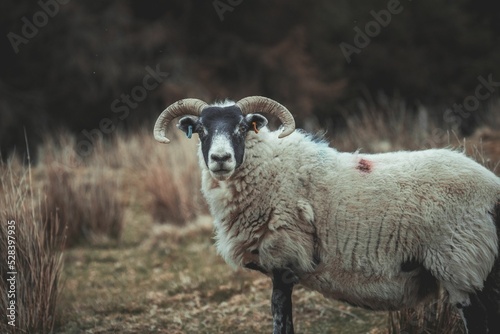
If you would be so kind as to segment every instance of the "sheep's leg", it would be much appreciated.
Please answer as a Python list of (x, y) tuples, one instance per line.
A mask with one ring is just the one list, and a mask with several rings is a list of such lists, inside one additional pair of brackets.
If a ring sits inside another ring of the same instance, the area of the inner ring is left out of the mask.
[[(497, 257), (494, 265), (489, 275), (488, 276), (483, 289), (478, 295), (479, 298), (485, 307), (487, 312), (488, 324), (489, 333), (500, 333), (500, 257)], [(497, 234), (500, 240), (500, 204), (497, 204), (493, 214), (497, 229)]]
[(480, 300), (486, 309), (486, 314), (487, 316), (489, 333), (500, 333), (500, 258), (497, 258), (496, 262), (491, 273), (489, 275), (485, 283), (485, 285), (482, 291), (478, 293), (479, 300)]
[(273, 270), (273, 275), (272, 279), (273, 283), (272, 299), (271, 304), (272, 304), (273, 326), (273, 334), (294, 334), (292, 312), (292, 295), (293, 287), (298, 281), (297, 276), (289, 269), (281, 269), (279, 270)]
[(486, 310), (483, 304), (479, 298), (476, 294), (470, 294), (470, 305), (465, 306), (461, 309), (464, 320), (467, 330), (468, 334), (488, 334), (487, 323), (487, 319)]

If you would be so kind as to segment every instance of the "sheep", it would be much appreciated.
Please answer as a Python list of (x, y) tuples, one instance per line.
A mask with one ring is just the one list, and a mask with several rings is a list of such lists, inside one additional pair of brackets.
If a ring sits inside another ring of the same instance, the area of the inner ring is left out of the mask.
[[(272, 278), (273, 290), (271, 299), (274, 333), (293, 333), (292, 304), (291, 298), (293, 286), (299, 283), (328, 297), (373, 310), (399, 310), (436, 297), (439, 286), (446, 291), (449, 303), (458, 307), (469, 333), (500, 333), (500, 268), (498, 235), (500, 223), (500, 178), (462, 153), (447, 149), (433, 149), (410, 152), (404, 151), (379, 154), (346, 153), (338, 151), (303, 131), (295, 130), (295, 120), (286, 107), (269, 98), (253, 96), (235, 102), (228, 101), (210, 105), (198, 99), (182, 99), (164, 110), (155, 123), (154, 134), (156, 141), (167, 143), (166, 128), (173, 119), (180, 117), (177, 127), (189, 137), (197, 132), (200, 142), (198, 154), (202, 178), (202, 191), (214, 220), (214, 229), (217, 251), (229, 265), (257, 270)], [(275, 131), (268, 130), (267, 119), (259, 113), (277, 116), (283, 124), (282, 129)]]

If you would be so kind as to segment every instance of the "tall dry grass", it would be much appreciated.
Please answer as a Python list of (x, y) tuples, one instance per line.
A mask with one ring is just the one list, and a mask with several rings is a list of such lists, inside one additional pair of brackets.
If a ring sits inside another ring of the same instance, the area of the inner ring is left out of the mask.
[(197, 139), (186, 139), (179, 130), (173, 128), (169, 132), (170, 144), (164, 145), (155, 141), (150, 128), (143, 128), (133, 135), (117, 137), (114, 145), (114, 153), (109, 153), (110, 159), (120, 160), (120, 164), (127, 172), (135, 177), (137, 181), (137, 188), (141, 190), (144, 197), (143, 203), (147, 211), (151, 213), (155, 222), (162, 223), (184, 224), (193, 221), (201, 214), (205, 214), (207, 209), (200, 192), (201, 181), (197, 155)]
[[(490, 127), (482, 127), (477, 129), (473, 135), (463, 141), (463, 146), (468, 155), (473, 157), (477, 161), (498, 175), (500, 175), (500, 131), (495, 131)], [(496, 124), (500, 124), (500, 120), (499, 122)]]
[[(119, 240), (123, 229), (124, 217), (124, 211), (126, 204), (122, 196), (121, 178), (105, 159), (107, 153), (102, 146), (96, 147), (96, 156), (85, 162), (74, 149), (75, 138), (67, 134), (62, 134), (57, 137), (47, 138), (40, 150), (40, 160), (37, 166), (38, 175), (45, 198), (43, 205), (47, 213), (56, 212), (59, 220), (66, 225), (66, 246), (73, 246), (79, 244), (97, 244)], [(45, 217), (50, 225), (55, 224), (54, 216), (50, 215)]]
[(396, 97), (390, 98), (383, 94), (379, 94), (375, 99), (370, 98), (358, 100), (358, 112), (352, 113), (346, 110), (343, 114), (347, 127), (337, 133), (333, 133), (334, 146), (341, 150), (353, 151), (359, 149), (368, 153), (378, 153), (396, 150), (421, 149), (426, 147), (447, 144), (431, 142), (429, 146), (429, 139), (434, 129), (438, 127), (438, 122), (430, 115), (430, 111), (422, 105), (416, 111), (411, 109), (404, 100)]
[(42, 171), (49, 207), (57, 209), (62, 221), (68, 221), (68, 242), (77, 241), (79, 235), (84, 240), (94, 239), (96, 234), (113, 238), (119, 237), (122, 228), (124, 206), (128, 205), (131, 195), (135, 204), (151, 214), (155, 222), (164, 223), (183, 224), (195, 220), (198, 215), (207, 211), (200, 192), (201, 182), (198, 164), (196, 139), (189, 140), (183, 137), (177, 129), (172, 129), (169, 135), (172, 140), (170, 144), (163, 145), (155, 141), (150, 128), (146, 127), (129, 134), (118, 134), (107, 141), (99, 140), (94, 143), (93, 152), (90, 156), (83, 158), (75, 150), (76, 140), (72, 135), (66, 134), (46, 139), (40, 151), (40, 170)]
[[(344, 151), (351, 151), (360, 150), (367, 153), (379, 153), (402, 150), (416, 150), (447, 147), (462, 151), (489, 169), (498, 174), (500, 173), (500, 131), (500, 100), (490, 106), (487, 113), (483, 114), (480, 125), (473, 134), (467, 137), (461, 136), (456, 124), (447, 123), (443, 118), (437, 117), (441, 112), (422, 105), (418, 106), (416, 110), (412, 110), (405, 101), (397, 97), (390, 98), (383, 94), (380, 94), (374, 98), (370, 97), (358, 101), (359, 112), (354, 114), (344, 111), (346, 128), (333, 134), (331, 138), (334, 146), (338, 149)], [(472, 116), (465, 118), (461, 122), (473, 121)]]
[[(38, 190), (34, 188), (30, 169), (11, 159), (8, 163), (0, 165), (0, 254), (2, 254), (0, 262), (0, 308), (2, 312), (2, 320), (0, 326), (0, 333), (47, 333), (51, 332), (56, 321), (55, 311), (61, 289), (60, 279), (62, 270), (62, 250), (64, 242), (64, 237), (60, 237), (63, 227), (55, 214), (52, 224), (48, 224), (45, 219), (47, 215), (41, 211), (43, 196)], [(11, 307), (13, 300), (16, 309), (15, 316), (15, 326), (10, 325), (6, 320), (7, 307)], [(12, 281), (6, 279), (15, 277), (15, 294), (8, 297), (7, 292), (11, 292)], [(14, 258), (7, 258), (8, 251), (12, 254), (12, 247), (15, 243), (15, 251)], [(15, 261), (7, 265), (7, 259)], [(8, 274), (15, 271), (17, 274)]]

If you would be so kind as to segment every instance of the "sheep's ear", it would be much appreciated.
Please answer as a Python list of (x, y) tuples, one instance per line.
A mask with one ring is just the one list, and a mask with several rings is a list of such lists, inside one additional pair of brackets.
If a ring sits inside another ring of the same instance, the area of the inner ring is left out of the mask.
[(255, 131), (256, 129), (256, 132), (267, 125), (268, 121), (265, 117), (259, 114), (247, 114), (245, 118), (249, 127)]
[(199, 123), (198, 121), (198, 117), (194, 116), (183, 116), (179, 121), (177, 125), (178, 128), (185, 133), (188, 138), (191, 138), (193, 132), (197, 132)]

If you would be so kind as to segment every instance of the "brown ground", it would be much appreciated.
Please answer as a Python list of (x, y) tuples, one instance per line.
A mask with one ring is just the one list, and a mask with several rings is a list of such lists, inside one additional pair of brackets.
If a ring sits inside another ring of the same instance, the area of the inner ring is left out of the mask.
[[(66, 288), (61, 300), (62, 320), (58, 333), (261, 333), (272, 331), (269, 299), (271, 288), (270, 280), (265, 276), (245, 270), (232, 271), (216, 253), (212, 242), (210, 217), (204, 217), (185, 228), (166, 226), (152, 226), (146, 219), (129, 221), (128, 231), (121, 245), (100, 249), (78, 248), (67, 252), (64, 272)], [(365, 311), (323, 298), (320, 294), (299, 287), (294, 290), (294, 314), (297, 332), (308, 333), (383, 333), (387, 318), (386, 313)]]

